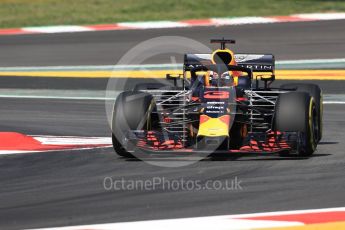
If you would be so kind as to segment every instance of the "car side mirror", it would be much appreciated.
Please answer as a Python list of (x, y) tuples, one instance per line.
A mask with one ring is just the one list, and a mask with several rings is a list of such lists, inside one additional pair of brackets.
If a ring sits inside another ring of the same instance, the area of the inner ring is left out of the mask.
[(174, 85), (176, 88), (177, 84), (177, 81), (179, 78), (180, 80), (183, 75), (184, 74), (166, 74), (166, 79), (168, 80), (172, 80), (174, 81)]
[(275, 79), (275, 75), (273, 74), (262, 74), (264, 75), (260, 75), (260, 79), (263, 81), (274, 81)]

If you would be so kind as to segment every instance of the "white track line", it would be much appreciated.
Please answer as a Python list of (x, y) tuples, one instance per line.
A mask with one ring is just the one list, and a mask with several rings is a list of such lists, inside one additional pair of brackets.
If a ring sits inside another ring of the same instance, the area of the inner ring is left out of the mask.
[(103, 101), (108, 100), (115, 100), (114, 98), (96, 97), (82, 97), (64, 96), (43, 96), (25, 95), (0, 95), (0, 98), (16, 98), (21, 99), (19, 98), (26, 99), (51, 99), (68, 100), (99, 100)]
[(65, 25), (62, 25), (58, 26), (51, 26), (33, 27), (26, 27), (21, 29), (24, 31), (39, 33), (56, 33), (73, 32), (80, 32), (93, 31), (92, 29), (82, 26), (75, 26), (71, 25), (63, 26)]
[(104, 145), (104, 144), (108, 145), (112, 145), (112, 141), (111, 138), (107, 137), (70, 137), (50, 136), (37, 136), (32, 138), (36, 139), (44, 145)]
[(345, 104), (345, 102), (343, 101), (324, 101), (323, 104), (337, 104), (341, 105)]
[[(67, 151), (80, 150), (84, 150), (100, 148), (105, 148), (112, 147), (112, 141), (110, 137), (91, 137), (69, 136), (62, 136), (36, 135), (30, 137), (34, 138), (36, 141), (40, 142), (41, 146), (40, 146), (35, 149), (23, 150), (23, 148), (16, 150), (12, 148), (6, 150), (6, 146), (5, 148), (0, 150), (0, 155), (9, 155), (29, 153), (46, 152)], [(64, 146), (60, 149), (55, 147), (57, 146)], [(56, 146), (53, 148), (49, 147), (51, 146)], [(48, 149), (41, 149), (45, 147)], [(12, 146), (15, 148), (17, 147)]]
[[(182, 69), (183, 65), (182, 63), (178, 63), (176, 64), (151, 64), (129, 65), (92, 65), (70, 66), (27, 66), (29, 67), (24, 66), (2, 67), (0, 67), (0, 71), (39, 71), (69, 71), (90, 70), (125, 70), (144, 69), (142, 70), (149, 69), (161, 69), (159, 70), (166, 68), (177, 68)], [(339, 59), (335, 59), (333, 60), (337, 60)]]
[(138, 222), (118, 223), (114, 223), (94, 225), (77, 226), (73, 227), (51, 228), (47, 228), (43, 230), (86, 230), (84, 229), (93, 230), (150, 230), (166, 230), (187, 229), (210, 230), (210, 229), (225, 230), (249, 230), (259, 228), (266, 228), (296, 226), (303, 226), (303, 224), (299, 222), (277, 221), (268, 221), (246, 220), (236, 220), (227, 218), (217, 217), (206, 217), (202, 218), (178, 219), (165, 220), (147, 221)]
[(211, 229), (226, 230), (246, 230), (264, 228), (299, 226), (305, 225), (304, 223), (295, 221), (281, 221), (259, 220), (248, 220), (244, 218), (271, 216), (279, 216), (293, 214), (328, 213), (326, 212), (345, 212), (345, 207), (339, 208), (316, 209), (308, 210), (299, 210), (293, 211), (273, 212), (259, 213), (235, 215), (212, 216), (208, 217), (185, 218), (177, 219), (156, 220), (146, 221), (127, 222), (117, 223), (112, 223), (92, 225), (62, 227), (58, 228), (46, 228), (43, 230), (81, 230), (85, 229), (109, 230), (113, 229), (122, 230), (162, 230), (190, 229), (207, 230)]

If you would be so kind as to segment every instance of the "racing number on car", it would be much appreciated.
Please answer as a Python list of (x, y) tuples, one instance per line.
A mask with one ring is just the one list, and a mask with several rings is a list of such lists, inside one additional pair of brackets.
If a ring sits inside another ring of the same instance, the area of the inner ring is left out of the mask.
[(209, 99), (228, 99), (229, 97), (229, 92), (225, 91), (206, 91), (204, 94), (204, 98)]

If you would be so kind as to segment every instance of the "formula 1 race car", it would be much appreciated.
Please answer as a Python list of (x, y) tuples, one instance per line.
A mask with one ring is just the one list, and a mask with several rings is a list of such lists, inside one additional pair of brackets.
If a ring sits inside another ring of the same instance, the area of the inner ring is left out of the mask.
[(172, 80), (172, 84), (157, 83), (136, 85), (133, 91), (124, 91), (116, 98), (112, 121), (112, 137), (114, 149), (122, 157), (132, 157), (139, 152), (151, 155), (155, 153), (166, 154), (177, 153), (181, 154), (196, 153), (203, 153), (207, 155), (249, 153), (259, 154), (274, 153), (283, 154), (287, 153), (302, 156), (311, 156), (322, 136), (322, 92), (318, 86), (313, 84), (294, 83), (282, 85), (279, 89), (270, 86), (275, 79), (275, 63), (274, 56), (270, 54), (235, 54), (230, 50), (226, 48), (226, 44), (236, 42), (233, 40), (222, 39), (212, 39), (210, 43), (218, 43), (222, 46), (211, 54), (185, 54), (182, 74), (177, 75), (167, 74), (166, 79)]

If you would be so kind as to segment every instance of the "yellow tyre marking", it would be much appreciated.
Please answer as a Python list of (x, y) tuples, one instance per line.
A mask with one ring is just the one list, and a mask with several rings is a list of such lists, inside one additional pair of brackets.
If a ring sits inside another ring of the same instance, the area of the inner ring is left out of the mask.
[(322, 137), (323, 131), (323, 94), (321, 90), (320, 97), (320, 118), (319, 116), (320, 121), (319, 128), (320, 132), (320, 136)]
[(314, 133), (312, 128), (313, 122), (313, 105), (315, 105), (314, 100), (314, 99), (313, 97), (310, 98), (309, 111), (309, 126), (310, 140), (309, 140), (312, 145), (313, 152), (315, 150), (316, 146), (315, 147), (314, 137)]

